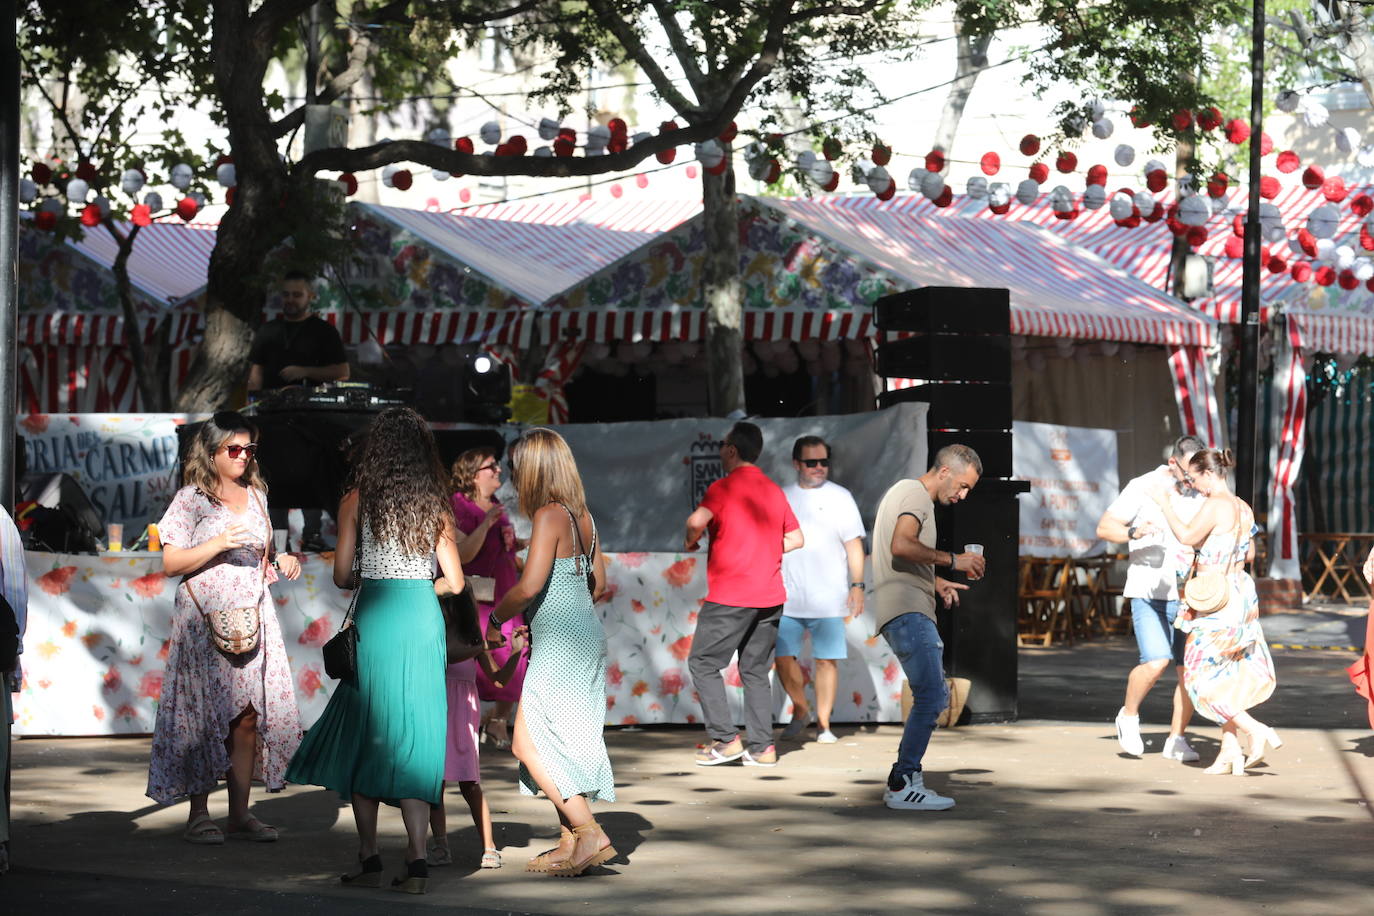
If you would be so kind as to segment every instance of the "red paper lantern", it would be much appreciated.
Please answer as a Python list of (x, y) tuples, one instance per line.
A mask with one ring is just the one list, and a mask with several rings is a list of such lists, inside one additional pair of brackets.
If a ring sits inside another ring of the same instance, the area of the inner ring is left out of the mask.
[[(576, 132), (571, 128), (561, 128), (552, 144), (552, 148), (555, 156), (565, 158), (573, 156), (576, 149)], [(611, 139), (617, 138), (614, 131)], [(608, 150), (610, 145), (608, 141)]]
[(346, 196), (353, 196), (358, 191), (358, 182), (356, 176), (351, 173), (343, 173), (336, 179), (343, 185)]
[(46, 185), (50, 183), (52, 179), (52, 170), (47, 164), (40, 162), (35, 162), (31, 169), (31, 176), (34, 182), (39, 185)]
[(1145, 214), (1143, 218), (1148, 222), (1155, 223), (1164, 218), (1165, 214), (1165, 206), (1160, 202), (1156, 202), (1153, 209), (1149, 214)]
[(96, 167), (88, 161), (82, 161), (78, 166), (75, 172), (75, 177), (79, 178), (91, 184), (97, 182), (99, 176)]
[(735, 122), (731, 121), (722, 133), (717, 136), (721, 143), (728, 144), (732, 142), (738, 134), (738, 129)]
[(1161, 169), (1154, 169), (1146, 175), (1146, 184), (1148, 189), (1155, 193), (1161, 192), (1167, 187), (1168, 181), (1167, 173)]
[(1267, 199), (1272, 199), (1278, 196), (1281, 189), (1277, 178), (1270, 176), (1262, 176), (1260, 183), (1260, 190), (1261, 196)]
[(146, 227), (152, 223), (151, 208), (145, 204), (136, 204), (131, 211), (131, 220), (136, 226)]
[(1261, 131), (1260, 138), (1260, 150), (1261, 156), (1267, 156), (1273, 151), (1274, 145), (1272, 139), (1267, 133)]
[(85, 206), (80, 213), (80, 221), (83, 226), (90, 227), (94, 227), (100, 224), (102, 217), (100, 207), (93, 203)]
[(1040, 149), (1040, 140), (1035, 134), (1027, 134), (1020, 140), (1019, 147), (1021, 154), (1028, 157), (1036, 155)]
[(1188, 243), (1192, 248), (1196, 248), (1205, 243), (1208, 237), (1208, 232), (1206, 228), (1202, 226), (1194, 226), (1188, 228), (1186, 235)]
[(395, 188), (402, 191), (406, 191), (412, 186), (413, 180), (412, 174), (409, 170), (401, 169), (392, 174), (392, 183)]
[[(945, 208), (950, 206), (952, 202), (952, 188), (946, 184), (942, 191), (933, 201), (934, 206), (938, 208)], [(894, 183), (894, 191), (895, 189), (895, 181)]]
[(675, 148), (670, 148), (662, 150), (655, 154), (657, 161), (665, 165), (670, 164), (675, 160), (677, 152)]
[(1321, 187), (1322, 192), (1326, 199), (1334, 203), (1338, 203), (1344, 200), (1348, 194), (1343, 179), (1339, 176), (1331, 176), (1324, 181)]
[(1066, 151), (1061, 151), (1056, 160), (1055, 166), (1058, 171), (1066, 174), (1074, 172), (1076, 170), (1078, 163), (1077, 157), (1074, 153)]
[(1000, 169), (1000, 156), (995, 152), (986, 152), (980, 159), (980, 168), (985, 175), (992, 176), (997, 174)]
[[(619, 117), (614, 117), (608, 120), (606, 125), (612, 136), (621, 135), (628, 135), (628, 126), (626, 121)], [(734, 122), (731, 122), (730, 127), (734, 127)]]
[(989, 205), (989, 211), (997, 215), (1004, 215), (1009, 212), (1010, 206), (1010, 198), (1007, 202), (999, 205)]
[(1223, 197), (1229, 186), (1229, 176), (1222, 172), (1216, 172), (1209, 180), (1207, 184), (1207, 192), (1210, 197), (1217, 198)]
[(722, 156), (720, 161), (711, 166), (705, 167), (705, 171), (709, 174), (719, 176), (729, 169), (731, 162), (729, 158)]
[(1317, 238), (1305, 227), (1298, 230), (1296, 240), (1304, 253), (1309, 257), (1315, 257), (1317, 253)]
[(48, 231), (53, 230), (57, 224), (57, 214), (51, 211), (41, 210), (35, 213), (34, 220), (34, 224), (37, 229)]
[(1283, 257), (1276, 255), (1272, 255), (1268, 260), (1266, 264), (1269, 271), (1274, 274), (1281, 274), (1287, 271), (1288, 267), (1287, 263)]
[(1374, 277), (1366, 281), (1366, 287), (1369, 291), (1374, 292)]
[(1142, 219), (1138, 212), (1134, 210), (1133, 215), (1123, 220), (1114, 220), (1117, 226), (1124, 228), (1132, 229), (1137, 228), (1140, 224)]
[(832, 192), (837, 189), (840, 179), (840, 175), (838, 171), (833, 171), (827, 181), (821, 185), (821, 189), (828, 192)]
[(1374, 235), (1370, 234), (1366, 226), (1361, 225), (1359, 235), (1359, 243), (1364, 250), (1370, 251), (1374, 251)]
[[(887, 201), (892, 199), (896, 191), (896, 181), (890, 179), (888, 186), (876, 195), (877, 199), (881, 201)], [(944, 190), (949, 191), (948, 185)]]
[(822, 153), (827, 160), (833, 160), (842, 155), (843, 149), (839, 140), (832, 136), (824, 139), (822, 143)]
[(1151, 123), (1138, 106), (1134, 106), (1130, 111), (1128, 116), (1134, 127), (1139, 128), (1149, 127)]
[(1067, 211), (1054, 211), (1054, 214), (1057, 219), (1064, 220), (1071, 220), (1076, 218), (1079, 214), (1079, 210), (1075, 208)]
[(1243, 239), (1245, 234), (1245, 220), (1246, 218), (1244, 214), (1236, 214), (1233, 218), (1232, 227), (1232, 231), (1235, 236)]
[(1199, 127), (1204, 131), (1209, 131), (1213, 130), (1222, 124), (1224, 119), (1221, 111), (1216, 106), (1210, 106), (1200, 110), (1196, 114), (1196, 120)]
[(1236, 259), (1243, 257), (1244, 245), (1244, 240), (1240, 237), (1233, 235), (1226, 239), (1223, 248), (1224, 257)]
[(236, 186), (232, 186), (225, 189), (225, 205), (229, 207), (233, 206), (236, 194)]
[(1236, 118), (1227, 122), (1225, 126), (1225, 135), (1228, 142), (1238, 145), (1249, 139), (1251, 133), (1251, 129), (1249, 123), (1241, 119)]
[(1360, 282), (1351, 270), (1347, 269), (1341, 271), (1338, 275), (1338, 285), (1343, 289), (1348, 291), (1353, 290), (1359, 286)]
[(1030, 166), (1029, 173), (1029, 177), (1038, 184), (1042, 184), (1047, 180), (1049, 173), (1048, 167), (1043, 163), (1035, 163)]
[(768, 170), (764, 177), (765, 184), (772, 184), (778, 181), (782, 173), (780, 164), (776, 158), (770, 158)]
[(891, 160), (892, 151), (890, 147), (880, 142), (873, 147), (871, 159), (876, 166), (886, 166)]
[(1337, 278), (1336, 272), (1334, 268), (1328, 265), (1324, 265), (1317, 268), (1314, 275), (1316, 282), (1323, 287), (1328, 287), (1334, 284)]
[(1172, 125), (1176, 131), (1184, 131), (1190, 128), (1193, 124), (1193, 116), (1192, 112), (1186, 109), (1182, 109), (1175, 112), (1172, 116)]
[(506, 143), (510, 155), (524, 155), (528, 149), (528, 144), (525, 138), (521, 135), (516, 135), (509, 138)]
[(1312, 276), (1312, 270), (1310, 265), (1305, 262), (1294, 262), (1290, 270), (1290, 274), (1295, 281), (1300, 282), (1308, 282)]
[(1287, 150), (1278, 154), (1276, 158), (1276, 167), (1281, 173), (1288, 174), (1297, 170), (1301, 164), (1300, 158), (1293, 150)]
[(474, 153), (474, 145), (472, 140), (468, 137), (464, 136), (454, 140), (454, 149), (459, 152), (470, 155)]
[(1106, 167), (1100, 164), (1096, 164), (1088, 168), (1086, 180), (1086, 185), (1097, 185), (1105, 188), (1108, 177), (1108, 172)]
[(1359, 194), (1351, 200), (1350, 208), (1353, 213), (1360, 217), (1364, 217), (1374, 210), (1374, 198), (1367, 194)]
[(192, 197), (183, 197), (177, 204), (175, 210), (176, 214), (184, 221), (189, 222), (197, 215), (199, 208), (198, 204)]
[(931, 150), (925, 157), (925, 162), (924, 166), (927, 171), (934, 172), (942, 172), (946, 164), (944, 153), (938, 150)]
[(1324, 172), (1320, 166), (1314, 164), (1307, 167), (1302, 174), (1302, 182), (1305, 187), (1310, 190), (1316, 190), (1321, 188), (1325, 180)]

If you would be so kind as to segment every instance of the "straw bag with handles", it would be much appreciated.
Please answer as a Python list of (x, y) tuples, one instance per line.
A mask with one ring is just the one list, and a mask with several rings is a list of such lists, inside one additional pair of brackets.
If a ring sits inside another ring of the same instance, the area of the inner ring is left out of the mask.
[(1200, 574), (1196, 573), (1197, 565), (1197, 554), (1195, 553), (1192, 573), (1184, 587), (1184, 603), (1196, 616), (1206, 616), (1222, 610), (1229, 604), (1231, 588), (1230, 575), (1233, 569), (1244, 515), (1236, 499), (1237, 526), (1235, 533), (1235, 539), (1225, 573), (1213, 571)]
[[(205, 618), (211, 632), (212, 640), (219, 651), (230, 656), (252, 653), (258, 647), (261, 629), (260, 607), (256, 602), (250, 606), (205, 609), (196, 596), (189, 578), (186, 582), (188, 593), (197, 608)], [(261, 564), (261, 584), (265, 587), (267, 559), (271, 543), (271, 531), (268, 527)], [(254, 494), (263, 510), (263, 516), (267, 514), (260, 495), (254, 490)]]

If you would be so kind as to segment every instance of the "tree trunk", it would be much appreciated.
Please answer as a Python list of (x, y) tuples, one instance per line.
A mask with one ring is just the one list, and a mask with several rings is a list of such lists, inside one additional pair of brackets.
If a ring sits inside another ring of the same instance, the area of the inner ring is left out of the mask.
[[(708, 404), (711, 415), (725, 416), (734, 411), (745, 411), (745, 403), (741, 354), (743, 342), (742, 332), (743, 294), (740, 272), (739, 229), (739, 204), (736, 192), (733, 168), (718, 176), (703, 171), (703, 224), (706, 250), (703, 277), (703, 295), (707, 316), (706, 352), (708, 383)], [(726, 162), (730, 161), (730, 147), (725, 145)]]
[(153, 339), (145, 344), (133, 294), (128, 265), (136, 237), (142, 227), (136, 225), (125, 235), (113, 228), (108, 221), (106, 227), (117, 241), (117, 255), (112, 268), (124, 323), (124, 339), (134, 367), (135, 379), (141, 401), (141, 410), (149, 412), (166, 412), (171, 404), (168, 373), (169, 361), (168, 357), (170, 322), (165, 316), (155, 330)]
[(988, 35), (972, 39), (964, 32), (962, 20), (956, 16), (954, 23), (956, 31), (958, 56), (955, 77), (947, 93), (940, 121), (934, 136), (932, 148), (946, 153), (951, 148), (967, 102), (978, 77), (986, 63), (986, 55), (992, 36)]

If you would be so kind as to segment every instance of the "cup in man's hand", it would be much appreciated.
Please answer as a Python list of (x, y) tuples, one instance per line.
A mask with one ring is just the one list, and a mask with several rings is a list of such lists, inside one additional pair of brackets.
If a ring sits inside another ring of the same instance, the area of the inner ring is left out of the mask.
[(983, 545), (979, 544), (968, 544), (964, 546), (964, 553), (977, 558), (971, 564), (966, 577), (971, 581), (975, 581), (983, 577), (985, 568), (984, 549)]

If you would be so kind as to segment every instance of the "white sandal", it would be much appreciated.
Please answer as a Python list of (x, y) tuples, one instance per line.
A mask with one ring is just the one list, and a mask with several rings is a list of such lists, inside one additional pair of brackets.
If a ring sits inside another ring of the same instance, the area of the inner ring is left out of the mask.
[(494, 869), (502, 867), (502, 862), (501, 855), (498, 849), (493, 847), (486, 847), (480, 860), (479, 867), (485, 869)]

